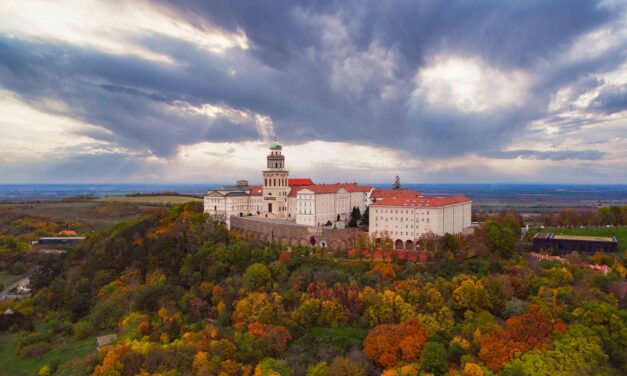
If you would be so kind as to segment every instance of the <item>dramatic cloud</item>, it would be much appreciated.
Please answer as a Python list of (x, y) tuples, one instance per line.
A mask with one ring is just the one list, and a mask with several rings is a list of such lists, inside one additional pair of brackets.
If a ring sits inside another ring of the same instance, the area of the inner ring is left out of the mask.
[(169, 181), (223, 181), (247, 174), (259, 174), (266, 145), (276, 134), (290, 152), (288, 163), (296, 174), (331, 180), (346, 180), (346, 176), (372, 181), (402, 173), (405, 181), (555, 181), (551, 168), (559, 165), (563, 180), (625, 182), (627, 178), (610, 170), (627, 168), (627, 15), (625, 2), (574, 0), (542, 2), (470, 1), (252, 1), (248, 2), (154, 1), (4, 1), (0, 8), (0, 105), (3, 112), (0, 147), (8, 152), (0, 157), (0, 181), (72, 180)]

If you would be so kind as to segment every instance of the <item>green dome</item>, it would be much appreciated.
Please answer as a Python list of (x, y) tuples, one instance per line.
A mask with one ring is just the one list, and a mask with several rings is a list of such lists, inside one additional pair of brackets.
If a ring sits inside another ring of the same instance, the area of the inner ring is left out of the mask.
[(271, 145), (270, 149), (273, 150), (282, 150), (282, 147), (280, 143), (279, 144), (276, 138), (273, 144)]

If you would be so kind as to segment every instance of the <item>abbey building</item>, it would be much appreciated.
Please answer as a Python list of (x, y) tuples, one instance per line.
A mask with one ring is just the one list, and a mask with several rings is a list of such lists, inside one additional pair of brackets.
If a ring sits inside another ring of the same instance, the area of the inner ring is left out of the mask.
[(362, 214), (369, 203), (369, 198), (374, 187), (359, 185), (355, 183), (316, 184), (309, 178), (290, 178), (285, 163), (285, 157), (282, 153), (282, 147), (276, 140), (271, 146), (267, 156), (265, 168), (262, 172), (263, 186), (251, 185), (245, 180), (239, 180), (235, 186), (226, 186), (213, 190), (209, 190), (204, 198), (204, 210), (215, 218), (230, 225), (230, 217), (235, 216), (255, 216), (264, 218), (290, 220), (298, 224), (313, 226), (324, 226), (330, 222), (337, 227), (342, 227), (350, 218), (351, 211), (357, 206)]
[[(427, 196), (410, 189), (381, 189), (355, 183), (316, 184), (309, 178), (290, 178), (282, 151), (282, 147), (276, 140), (270, 147), (262, 174), (263, 185), (250, 185), (247, 180), (240, 180), (234, 185), (208, 191), (204, 199), (204, 211), (216, 219), (225, 222), (230, 229), (232, 217), (243, 217), (278, 226), (305, 226), (313, 230), (322, 227), (326, 228), (343, 229), (355, 207), (363, 214), (369, 206), (369, 223), (368, 230), (371, 236), (378, 237), (388, 236), (394, 241), (395, 249), (414, 250), (419, 238), (425, 234), (443, 235), (447, 233), (455, 234), (462, 233), (471, 226), (471, 200), (463, 196), (447, 196), (443, 197)], [(346, 244), (351, 243), (351, 239), (346, 239)]]

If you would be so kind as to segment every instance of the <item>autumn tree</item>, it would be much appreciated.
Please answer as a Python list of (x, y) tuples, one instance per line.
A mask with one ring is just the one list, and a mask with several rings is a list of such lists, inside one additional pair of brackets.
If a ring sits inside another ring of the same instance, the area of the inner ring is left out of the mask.
[(234, 323), (243, 322), (258, 322), (270, 324), (279, 324), (284, 320), (285, 312), (282, 301), (282, 297), (278, 294), (274, 293), (270, 294), (258, 292), (253, 292), (244, 297), (236, 302), (234, 310), (231, 319)]
[(272, 274), (267, 266), (261, 263), (256, 263), (249, 266), (246, 270), (243, 276), (243, 280), (242, 280), (244, 288), (250, 291), (262, 290), (270, 288), (273, 282), (272, 278)]
[(334, 358), (330, 365), (328, 366), (327, 373), (330, 376), (366, 376), (366, 370), (363, 364), (358, 361), (345, 357), (338, 356)]
[(381, 293), (375, 291), (367, 286), (362, 293), (363, 299), (368, 305), (367, 311), (370, 317), (371, 326), (385, 323), (390, 324), (398, 323), (411, 319), (415, 314), (415, 309), (409, 304), (404, 302), (401, 296), (390, 290), (386, 290)]
[(292, 371), (283, 360), (279, 360), (272, 358), (267, 358), (259, 362), (254, 371), (254, 376), (292, 376)]
[(556, 375), (563, 376), (579, 374), (584, 375), (610, 375), (614, 373), (608, 366), (608, 356), (603, 351), (601, 339), (595, 335), (591, 329), (581, 325), (577, 324), (570, 326), (566, 333), (560, 333), (549, 349), (535, 349), (530, 351), (506, 364), (503, 370), (503, 374), (508, 375), (518, 374), (525, 375)]
[(309, 367), (306, 372), (305, 376), (327, 376), (329, 375), (328, 370), (328, 366), (326, 362), (325, 361), (321, 361)]
[(490, 308), (490, 302), (488, 294), (482, 282), (466, 276), (460, 277), (461, 283), (453, 291), (452, 299), (454, 308), (461, 310), (471, 310), (477, 312), (481, 310)]
[(367, 274), (372, 275), (377, 274), (381, 279), (389, 282), (393, 282), (395, 278), (396, 274), (394, 269), (394, 265), (390, 263), (380, 262), (374, 262), (371, 269)]
[(393, 367), (385, 369), (381, 374), (381, 376), (417, 376), (421, 373), (419, 367), (415, 364), (407, 364), (401, 366)]
[[(505, 329), (499, 330), (491, 334), (480, 339), (480, 346), (479, 357), (493, 372), (499, 372), (505, 363), (512, 359), (515, 353), (524, 353), (534, 348), (546, 349), (548, 342), (551, 338), (553, 331), (556, 327), (541, 310), (538, 306), (531, 305), (528, 311), (522, 315), (510, 317), (506, 322)], [(557, 328), (563, 329), (563, 324), (558, 322)]]
[(234, 337), (235, 342), (239, 349), (241, 354), (245, 359), (258, 360), (268, 357), (274, 357), (278, 356), (286, 350), (288, 344), (292, 337), (288, 329), (282, 326), (278, 326), (256, 322), (243, 325), (241, 330), (236, 333)]
[(415, 361), (420, 357), (427, 338), (427, 333), (414, 319), (401, 324), (386, 324), (378, 325), (371, 329), (368, 335), (364, 341), (364, 351), (368, 357), (383, 367), (392, 367), (403, 361), (410, 362)]

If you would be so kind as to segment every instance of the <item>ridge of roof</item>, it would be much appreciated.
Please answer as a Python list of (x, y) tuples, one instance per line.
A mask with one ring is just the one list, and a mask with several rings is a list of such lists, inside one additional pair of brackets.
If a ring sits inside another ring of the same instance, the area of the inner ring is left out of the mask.
[(374, 206), (410, 207), (440, 207), (463, 203), (472, 201), (472, 200), (462, 195), (458, 195), (454, 196), (430, 196), (432, 197), (423, 196), (412, 198), (383, 198), (370, 205)]

